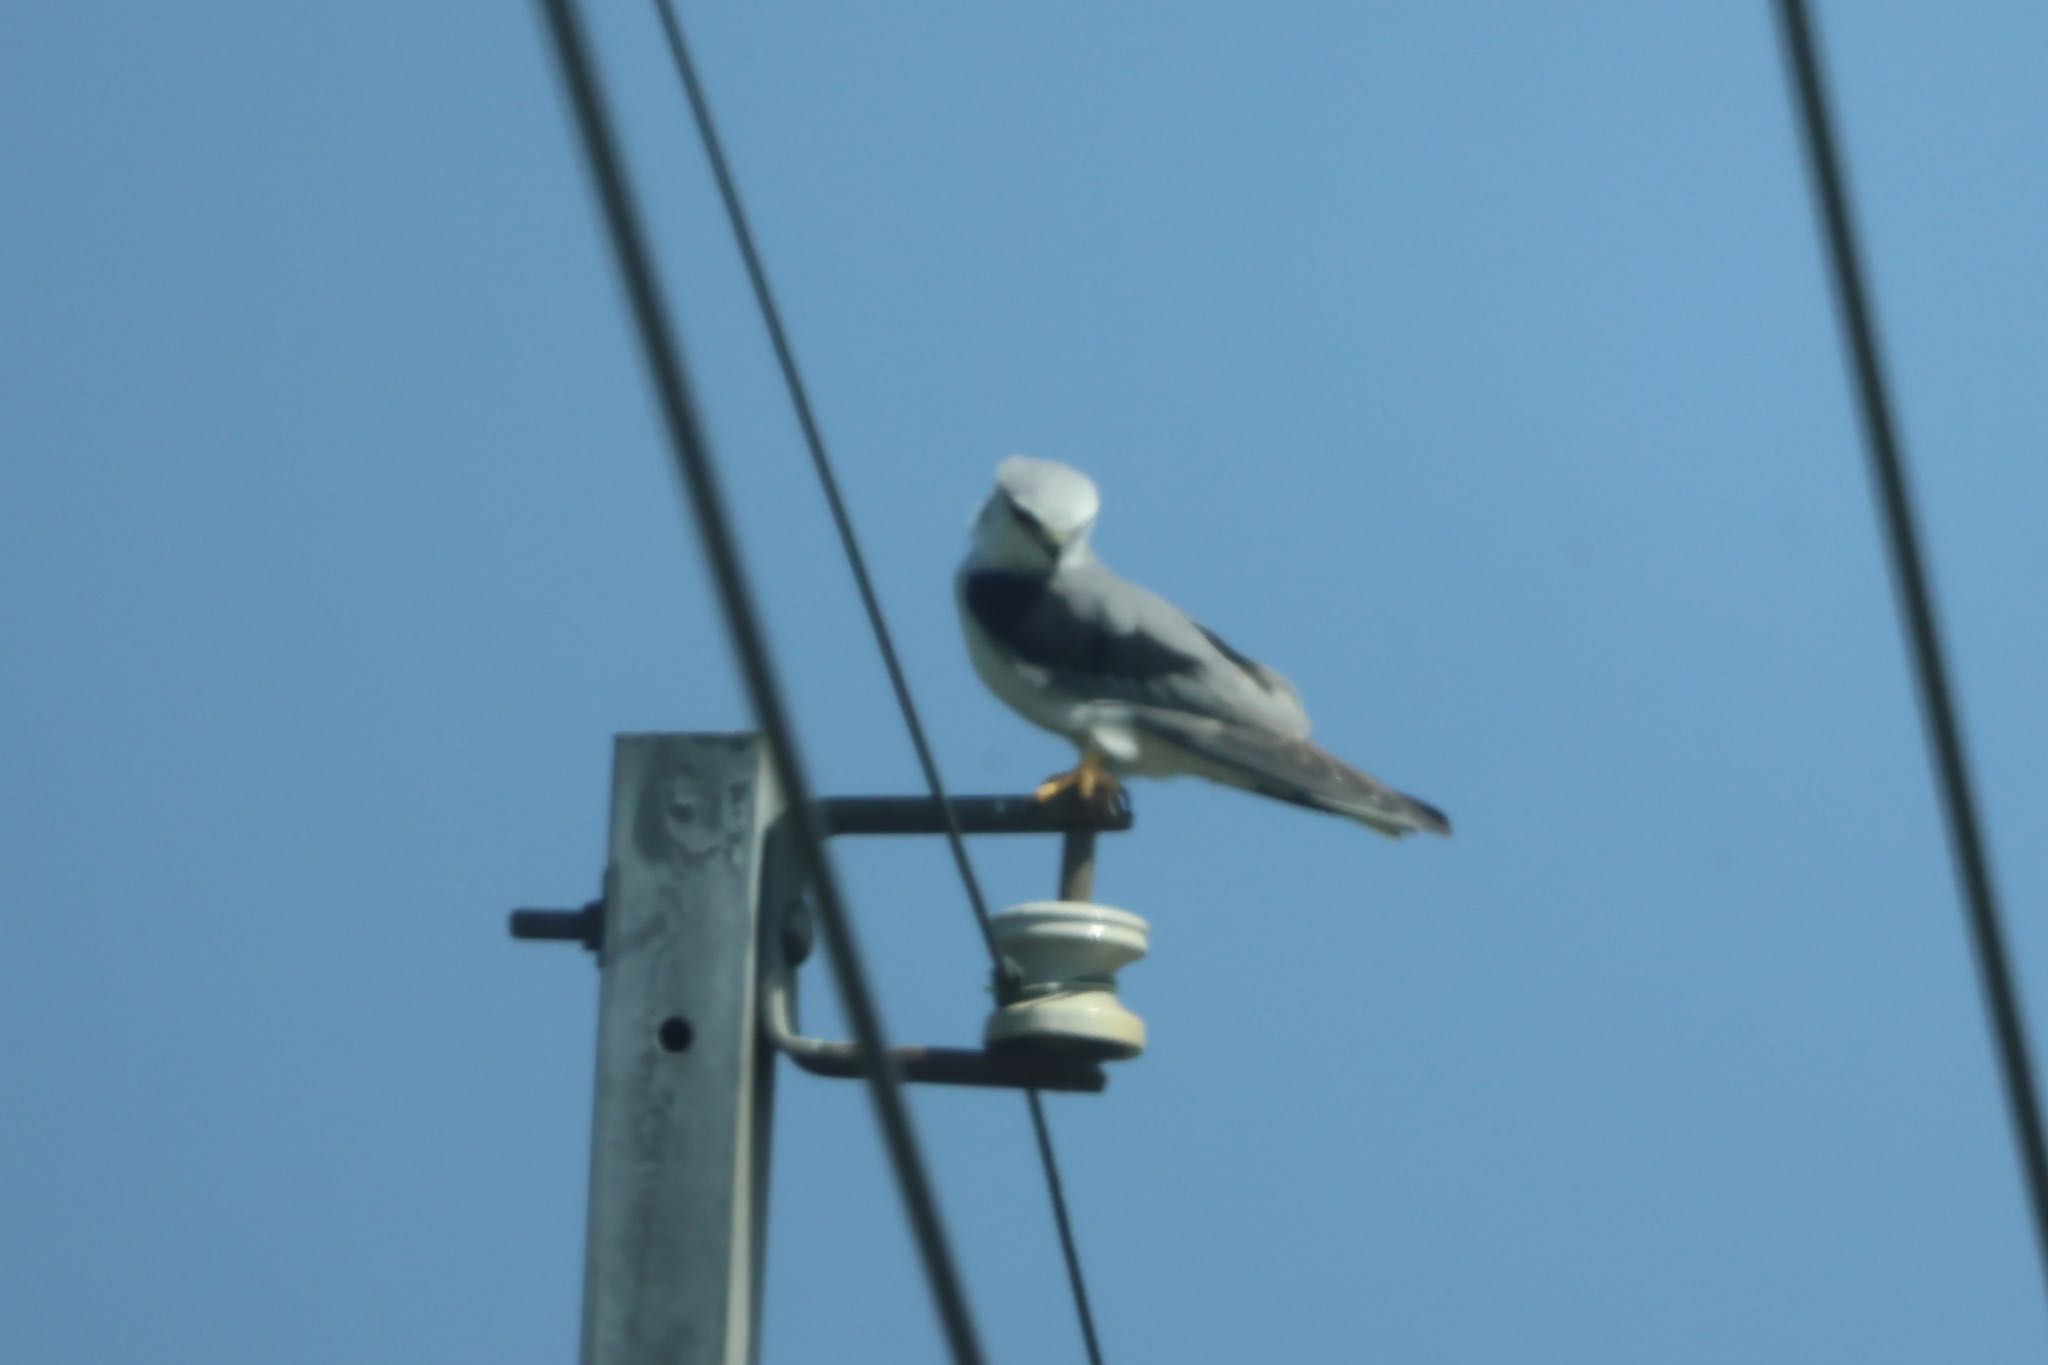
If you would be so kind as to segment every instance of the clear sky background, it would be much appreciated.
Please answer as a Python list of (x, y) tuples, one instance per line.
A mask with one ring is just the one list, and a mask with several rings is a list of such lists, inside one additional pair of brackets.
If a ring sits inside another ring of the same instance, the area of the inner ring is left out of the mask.
[[(1110, 1361), (2022, 1361), (2048, 1350), (2048, 1318), (1917, 725), (1767, 5), (692, 5), (685, 15), (947, 776), (957, 790), (1023, 790), (1067, 758), (980, 690), (959, 647), (948, 578), (995, 461), (1016, 450), (1071, 460), (1100, 481), (1102, 555), (1294, 676), (1328, 746), (1451, 811), (1456, 839), (1388, 844), (1347, 823), (1193, 784), (1139, 788), (1137, 830), (1105, 845), (1099, 896), (1152, 919), (1155, 951), (1125, 982), (1154, 1042), (1101, 1096), (1049, 1101)], [(748, 727), (535, 17), (525, 5), (16, 4), (0, 7), (0, 357), (7, 442), (0, 468), (0, 851), (10, 927), (0, 962), (0, 1358), (12, 1362), (562, 1362), (576, 1349), (596, 974), (578, 951), (508, 941), (510, 906), (579, 903), (598, 890), (613, 732)], [(2046, 1025), (2048, 541), (2048, 138), (2039, 4), (1824, 4), (1822, 17), (2021, 977)], [(912, 792), (917, 778), (647, 6), (605, 6), (602, 48), (812, 766), (828, 792)], [(789, 1074), (779, 1097), (765, 1360), (936, 1361), (942, 1346), (859, 1087)], [(914, 1104), (985, 1338), (997, 1361), (1081, 1357), (1021, 1099), (921, 1091)], [(841, 849), (861, 934), (898, 1038), (964, 1043), (980, 1028), (986, 964), (942, 846), (913, 840)], [(1052, 845), (980, 841), (976, 860), (999, 905), (1051, 889)], [(820, 970), (810, 1019), (835, 1026)]]

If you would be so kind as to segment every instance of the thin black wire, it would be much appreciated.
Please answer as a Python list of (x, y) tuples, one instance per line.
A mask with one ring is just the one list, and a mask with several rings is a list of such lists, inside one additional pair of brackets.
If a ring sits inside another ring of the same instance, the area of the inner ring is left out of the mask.
[(1826, 92), (1818, 40), (1803, 0), (1778, 0), (1783, 36), (1804, 132), (1809, 165), (1833, 270), (1835, 291), (1851, 356), (1871, 471), (1882, 510), (1896, 591), (1912, 657), (1925, 726), (1935, 757), (1951, 848), (2002, 1072), (2008, 1106), (2028, 1192), (2043, 1273), (2048, 1277), (2048, 1154), (2020, 1001), (2008, 960), (1993, 877), (1944, 658), (1935, 603), (1920, 543), (1904, 457), (1892, 415), (1873, 310), (1867, 299), (1861, 255)]
[(776, 672), (762, 631), (686, 374), (685, 357), (664, 311), (660, 283), (599, 85), (591, 51), (573, 0), (542, 0), (543, 9), (638, 332), (732, 641), (788, 807), (787, 818), (814, 888), (831, 965), (867, 1071), (877, 1115), (928, 1280), (955, 1361), (976, 1365), (984, 1359), (917, 1140), (901, 1092), (901, 1080), (852, 933), (832, 864), (825, 855), (810, 787), (798, 755)]
[[(655, 0), (656, 8), (813, 463), (926, 783), (942, 813), (948, 845), (997, 974), (1006, 970), (993, 933), (986, 898), (973, 867), (904, 669), (871, 577), (790, 342), (679, 19), (670, 0)], [(1033, 1089), (1026, 1096), (1081, 1330), (1092, 1365), (1102, 1365), (1102, 1355), (1048, 1124), (1040, 1095)]]
[(951, 807), (943, 801), (945, 789), (863, 554), (772, 291), (681, 24), (670, 0), (656, 0), (656, 8), (676, 65), (810, 455), (913, 744), (926, 784), (940, 800), (949, 845), (992, 960), (1000, 960), (987, 906)]

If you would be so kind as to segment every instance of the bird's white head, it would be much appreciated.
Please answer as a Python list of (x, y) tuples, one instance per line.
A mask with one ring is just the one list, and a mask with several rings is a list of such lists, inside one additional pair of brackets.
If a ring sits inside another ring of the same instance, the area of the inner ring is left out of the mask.
[(998, 465), (995, 489), (981, 506), (972, 527), (977, 560), (1007, 568), (1043, 570), (1088, 556), (1088, 535), (1099, 513), (1100, 501), (1096, 486), (1086, 475), (1057, 461), (1014, 455)]

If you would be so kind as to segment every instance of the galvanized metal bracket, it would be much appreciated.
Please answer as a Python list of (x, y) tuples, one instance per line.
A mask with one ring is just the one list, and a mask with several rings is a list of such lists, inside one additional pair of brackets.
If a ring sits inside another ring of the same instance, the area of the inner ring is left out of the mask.
[[(1129, 830), (1135, 819), (1122, 797), (1110, 806), (1073, 799), (1042, 802), (1032, 796), (969, 796), (950, 799), (951, 824), (963, 835), (1054, 834), (1062, 835), (1061, 897), (1085, 900), (1092, 887), (1096, 834)], [(764, 949), (763, 1022), (772, 1042), (805, 1071), (839, 1079), (865, 1076), (865, 1066), (854, 1043), (806, 1037), (796, 1025), (794, 968), (809, 951), (810, 927), (800, 888), (787, 888), (764, 905), (773, 930)], [(1025, 1048), (898, 1047), (892, 1057), (904, 1080), (924, 1083), (1093, 1093), (1104, 1089), (1107, 1077), (1094, 1056)], [(930, 797), (838, 797), (819, 800), (816, 809), (826, 836), (947, 835), (949, 811)]]
[[(809, 955), (811, 931), (801, 885), (763, 886), (761, 1007), (763, 1027), (774, 1046), (811, 1075), (855, 1079), (867, 1074), (855, 1043), (805, 1037), (796, 1022), (794, 969)], [(1062, 838), (1058, 896), (1064, 901), (1091, 899), (1097, 834), (1130, 830), (1135, 817), (1123, 796), (1108, 805), (1068, 798), (1047, 802), (1028, 796), (957, 796), (948, 802), (954, 827), (963, 835), (1059, 834)], [(924, 1083), (1099, 1093), (1107, 1083), (1096, 1058), (1017, 1048), (898, 1047), (892, 1055), (904, 1080)], [(947, 810), (931, 797), (854, 796), (821, 798), (814, 806), (825, 836), (931, 836), (948, 834)], [(604, 903), (600, 899), (575, 910), (519, 909), (510, 913), (510, 935), (522, 940), (575, 942), (600, 955), (603, 947)], [(794, 859), (770, 858), (769, 869), (792, 867)]]

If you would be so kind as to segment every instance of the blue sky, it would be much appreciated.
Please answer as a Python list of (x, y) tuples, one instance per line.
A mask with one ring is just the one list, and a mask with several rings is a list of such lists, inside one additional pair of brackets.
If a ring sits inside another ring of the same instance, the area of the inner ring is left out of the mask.
[[(1194, 785), (1141, 787), (1136, 831), (1105, 846), (1099, 896), (1152, 919), (1154, 954), (1125, 978), (1154, 1043), (1102, 1096), (1050, 1102), (1110, 1360), (2036, 1360), (2048, 1321), (1915, 719), (1767, 6), (1604, 5), (689, 7), (698, 54), (947, 776), (957, 790), (1021, 790), (1065, 757), (979, 690), (959, 646), (947, 580), (994, 461), (1016, 450), (1069, 459), (1101, 483), (1101, 553), (1296, 679), (1329, 746), (1452, 812), (1455, 840), (1388, 844), (1344, 823)], [(0, 955), (0, 1358), (27, 1361), (562, 1361), (575, 1347), (596, 975), (573, 951), (509, 943), (502, 912), (595, 894), (614, 731), (748, 726), (534, 18), (522, 5), (81, 7), (30, 0), (0, 10), (0, 327), (9, 439), (0, 479), (7, 953)], [(1879, 298), (2023, 985), (2048, 1000), (2044, 632), (2048, 165), (2038, 5), (1821, 6)], [(917, 779), (647, 7), (605, 8), (602, 49), (815, 776), (829, 792), (910, 792)], [(937, 1360), (941, 1345), (859, 1089), (791, 1075), (780, 1091), (765, 1360)], [(920, 1092), (914, 1103), (985, 1338), (996, 1360), (1080, 1356), (1019, 1099)], [(847, 846), (841, 864), (893, 1033), (907, 1042), (971, 1039), (985, 1003), (979, 941), (939, 845)], [(976, 861), (999, 904), (1050, 889), (1051, 846), (983, 841)]]

